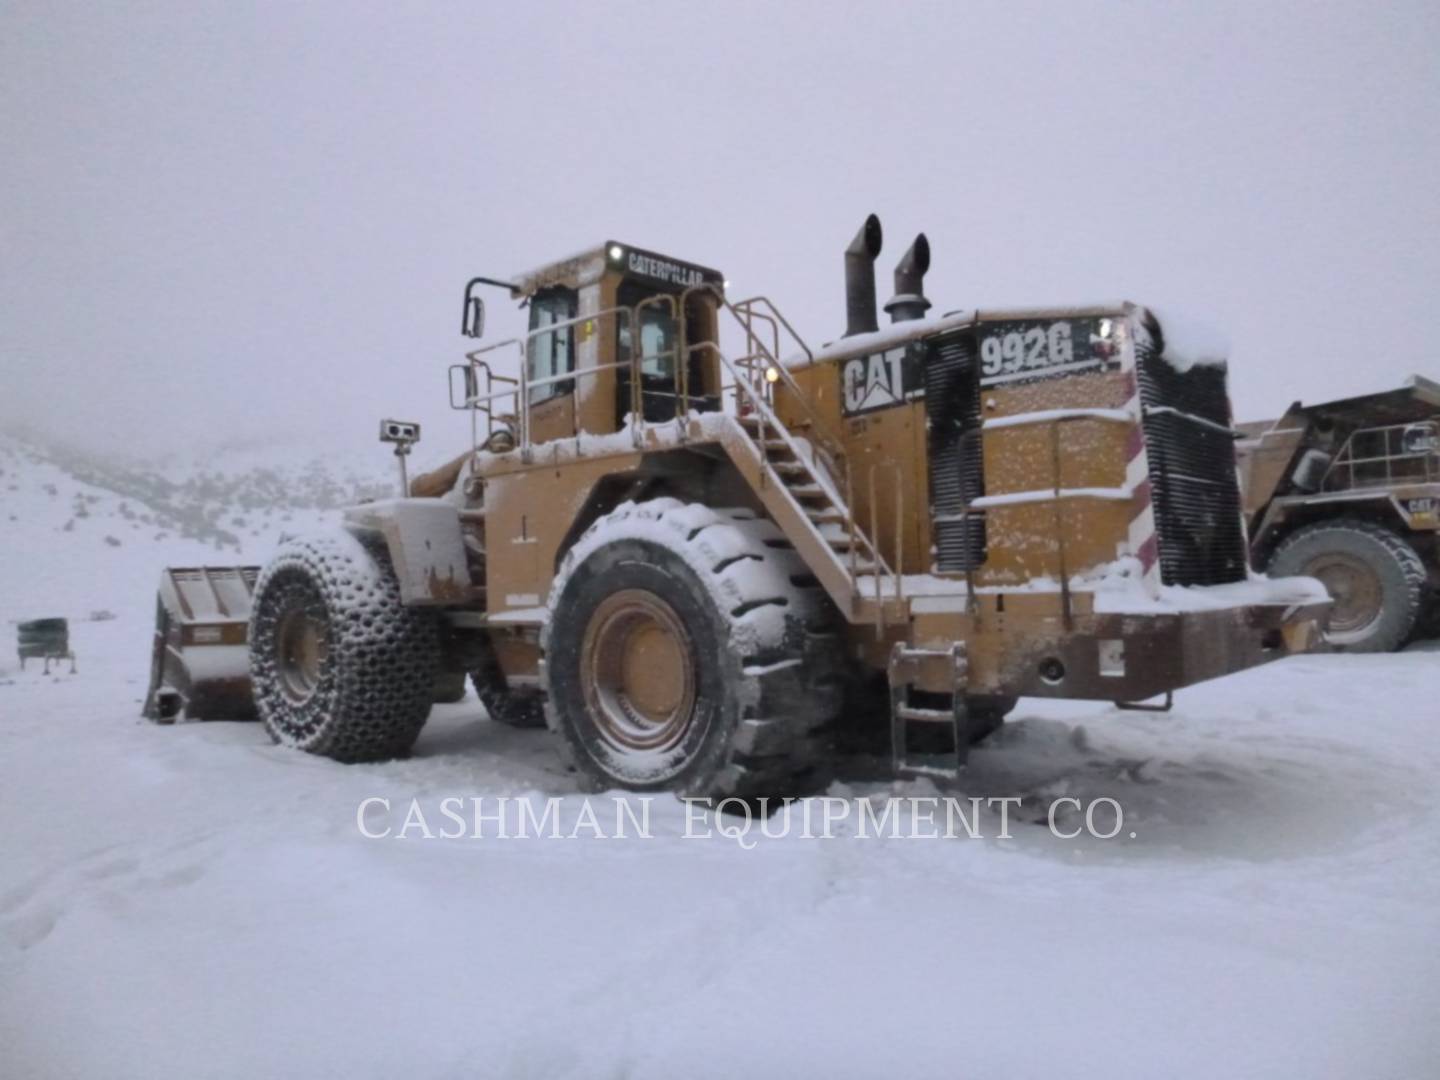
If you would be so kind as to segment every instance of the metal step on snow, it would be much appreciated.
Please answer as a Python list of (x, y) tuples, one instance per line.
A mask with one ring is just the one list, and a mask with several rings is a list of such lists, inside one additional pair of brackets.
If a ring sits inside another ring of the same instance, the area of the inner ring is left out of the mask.
[[(891, 651), (888, 667), (891, 701), (891, 728), (892, 768), (895, 775), (904, 778), (925, 777), (948, 780), (956, 780), (966, 764), (969, 746), (969, 718), (967, 704), (968, 661), (964, 644), (956, 643), (945, 649), (912, 647), (898, 642)], [(942, 752), (913, 750), (910, 734), (911, 725), (920, 725), (927, 731), (950, 730), (950, 748)], [(924, 704), (914, 701), (915, 684), (928, 667), (932, 686), (938, 677), (952, 688), (948, 696), (931, 692)], [(934, 699), (949, 697), (948, 707), (938, 707)]]

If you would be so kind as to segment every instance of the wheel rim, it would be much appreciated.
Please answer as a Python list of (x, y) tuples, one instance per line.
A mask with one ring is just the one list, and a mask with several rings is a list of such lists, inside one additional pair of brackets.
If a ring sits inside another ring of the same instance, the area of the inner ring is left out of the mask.
[(693, 645), (676, 611), (656, 594), (634, 588), (614, 593), (602, 602), (591, 617), (582, 642), (582, 670), (587, 704), (602, 739), (613, 747), (624, 752), (666, 750), (681, 742), (696, 713), (696, 678)]
[(1363, 636), (1380, 618), (1383, 607), (1383, 587), (1373, 568), (1362, 559), (1343, 553), (1328, 553), (1313, 560), (1306, 568), (1305, 573), (1318, 579), (1323, 583), (1333, 600), (1327, 634), (1331, 640), (1353, 640)]
[(282, 693), (291, 701), (298, 704), (307, 701), (314, 693), (319, 683), (324, 662), (328, 654), (328, 645), (325, 622), (310, 611), (302, 608), (289, 611), (281, 619), (276, 633), (277, 653), (276, 671)]

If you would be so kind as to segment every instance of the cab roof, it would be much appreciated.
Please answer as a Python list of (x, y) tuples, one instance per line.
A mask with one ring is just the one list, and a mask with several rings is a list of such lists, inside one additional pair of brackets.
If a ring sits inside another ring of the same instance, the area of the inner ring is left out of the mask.
[(528, 296), (543, 288), (559, 285), (571, 288), (578, 288), (597, 282), (606, 272), (614, 272), (652, 285), (659, 289), (679, 291), (705, 282), (723, 286), (725, 278), (720, 271), (618, 241), (608, 240), (601, 245), (515, 276), (512, 292), (515, 297)]

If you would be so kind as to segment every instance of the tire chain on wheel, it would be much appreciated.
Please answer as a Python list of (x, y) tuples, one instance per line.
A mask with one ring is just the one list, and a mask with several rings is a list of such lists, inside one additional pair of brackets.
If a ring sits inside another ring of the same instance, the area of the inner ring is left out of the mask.
[[(438, 646), (437, 626), (431, 613), (404, 607), (400, 599), (398, 583), (383, 544), (341, 531), (288, 540), (259, 575), (250, 625), (251, 669), (256, 704), (268, 731), (277, 742), (346, 762), (383, 760), (408, 753), (424, 724), (430, 708)], [(313, 694), (298, 706), (283, 694), (276, 669), (275, 631), (281, 614), (292, 604), (318, 601), (325, 615), (328, 652)]]
[[(831, 775), (835, 719), (843, 704), (842, 650), (833, 605), (777, 526), (745, 509), (716, 509), (667, 497), (637, 504), (627, 502), (592, 525), (563, 559), (550, 595), (551, 616), (541, 637), (542, 652), (548, 652), (556, 619), (564, 619), (563, 598), (566, 586), (588, 557), (615, 542), (634, 541), (660, 546), (678, 556), (696, 576), (729, 628), (729, 642), (741, 654), (739, 685), (732, 686), (740, 709), (714, 767), (701, 776), (684, 777), (677, 787), (681, 794), (718, 798), (795, 795), (823, 789)], [(546, 718), (572, 762), (583, 774), (587, 769), (567, 735), (554, 696), (547, 693)], [(764, 564), (764, 573), (752, 572), (756, 562)]]

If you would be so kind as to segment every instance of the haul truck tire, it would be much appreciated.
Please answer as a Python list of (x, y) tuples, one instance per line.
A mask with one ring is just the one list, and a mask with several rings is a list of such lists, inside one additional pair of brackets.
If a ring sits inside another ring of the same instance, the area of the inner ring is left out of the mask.
[(566, 555), (552, 590), (548, 624), (542, 636), (547, 719), (579, 774), (595, 789), (670, 790), (689, 797), (746, 798), (805, 794), (829, 783), (834, 721), (842, 705), (840, 639), (833, 631), (831, 604), (776, 526), (743, 510), (718, 510), (668, 499), (625, 504), (596, 522)]
[(345, 762), (382, 761), (408, 753), (428, 717), (434, 691), (438, 652), (437, 626), (431, 613), (406, 608), (400, 601), (398, 584), (383, 547), (368, 545), (346, 531), (287, 541), (258, 577), (249, 631), (251, 669), (257, 712), (275, 742)]
[(1410, 638), (1421, 612), (1426, 576), (1424, 564), (1413, 548), (1394, 532), (1373, 523), (1358, 520), (1313, 524), (1297, 530), (1277, 548), (1267, 571), (1276, 576), (1306, 575), (1316, 577), (1325, 585), (1334, 602), (1326, 632), (1326, 641), (1338, 650), (1350, 652), (1383, 652), (1396, 650)]

